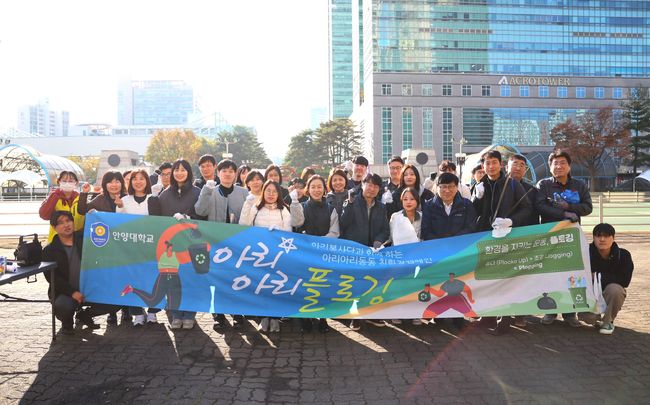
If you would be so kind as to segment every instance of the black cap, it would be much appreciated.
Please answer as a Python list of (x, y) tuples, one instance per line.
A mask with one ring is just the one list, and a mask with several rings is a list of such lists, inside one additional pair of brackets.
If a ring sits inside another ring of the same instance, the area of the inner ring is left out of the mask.
[(352, 163), (355, 164), (362, 165), (367, 167), (369, 164), (368, 160), (363, 156), (357, 156), (353, 159)]

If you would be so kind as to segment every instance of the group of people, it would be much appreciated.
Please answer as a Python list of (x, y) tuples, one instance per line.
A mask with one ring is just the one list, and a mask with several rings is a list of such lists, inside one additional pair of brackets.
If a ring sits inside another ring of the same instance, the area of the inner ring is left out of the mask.
[[(117, 310), (122, 310), (122, 322), (131, 322), (136, 326), (157, 322), (158, 306), (165, 296), (148, 297), (149, 308), (88, 304), (79, 289), (79, 283), (84, 215), (91, 210), (144, 215), (154, 215), (248, 225), (318, 236), (351, 240), (375, 249), (390, 245), (397, 245), (491, 230), (494, 237), (506, 236), (513, 227), (565, 220), (576, 222), (593, 210), (587, 184), (570, 176), (571, 158), (567, 151), (557, 150), (550, 154), (548, 161), (552, 176), (533, 185), (524, 180), (528, 168), (525, 156), (512, 155), (505, 166), (499, 151), (491, 150), (483, 154), (480, 165), (472, 169), (472, 183), (466, 186), (458, 179), (455, 163), (445, 160), (440, 164), (438, 174), (423, 181), (417, 168), (396, 155), (388, 161), (389, 177), (385, 182), (379, 175), (368, 172), (369, 161), (363, 156), (356, 156), (346, 170), (335, 168), (324, 178), (308, 167), (284, 188), (281, 168), (271, 164), (262, 172), (226, 159), (219, 162), (211, 155), (203, 155), (198, 162), (200, 177), (194, 180), (191, 163), (184, 159), (162, 164), (151, 177), (144, 169), (123, 173), (108, 171), (101, 179), (101, 190), (93, 195), (89, 184), (84, 184), (79, 192), (78, 178), (71, 172), (61, 172), (57, 186), (41, 205), (40, 216), (51, 223), (49, 242), (44, 251), (44, 260), (57, 261), (54, 307), (64, 333), (73, 333), (74, 319), (91, 328), (98, 328), (92, 317), (108, 313), (108, 323), (117, 323)], [(614, 320), (623, 303), (633, 268), (630, 253), (616, 245), (612, 225), (600, 224), (594, 228), (594, 241), (590, 247), (592, 270), (601, 274), (607, 309), (602, 320), (592, 316), (589, 321), (600, 326), (600, 333), (612, 333)], [(171, 308), (167, 301), (167, 312), (172, 330), (194, 328), (196, 313)], [(481, 319), (491, 331), (501, 334), (512, 321), (509, 317)], [(315, 325), (322, 333), (330, 329), (326, 319), (300, 319), (302, 331), (311, 331)], [(260, 318), (259, 329), (264, 332), (279, 332), (281, 323), (279, 318)], [(221, 330), (228, 324), (225, 314), (213, 314), (214, 330)], [(178, 263), (168, 263), (167, 282), (173, 282), (178, 276)], [(564, 321), (573, 326), (581, 325), (576, 313), (562, 314)], [(245, 320), (242, 314), (234, 314), (232, 327), (239, 328)], [(541, 322), (548, 325), (556, 319), (556, 315), (545, 315)], [(514, 317), (515, 325), (522, 327), (527, 323), (525, 317)], [(357, 331), (362, 325), (358, 320), (352, 320), (348, 327)], [(366, 320), (377, 327), (386, 326), (385, 320)], [(127, 286), (123, 292), (144, 295)], [(414, 319), (413, 324), (421, 324), (424, 320)]]

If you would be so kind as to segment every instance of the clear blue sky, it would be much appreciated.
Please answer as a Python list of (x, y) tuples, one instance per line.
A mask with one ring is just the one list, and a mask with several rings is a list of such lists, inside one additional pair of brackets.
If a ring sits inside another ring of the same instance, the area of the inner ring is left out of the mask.
[(146, 1), (36, 1), (0, 2), (0, 128), (16, 127), (18, 107), (48, 97), (53, 108), (70, 111), (71, 124), (94, 122), (117, 123), (117, 84), (121, 78), (144, 79), (183, 79), (195, 86), (203, 112), (220, 111), (231, 124), (254, 126), (270, 156), (283, 156), (290, 137), (310, 125), (310, 109), (328, 105), (327, 0)]

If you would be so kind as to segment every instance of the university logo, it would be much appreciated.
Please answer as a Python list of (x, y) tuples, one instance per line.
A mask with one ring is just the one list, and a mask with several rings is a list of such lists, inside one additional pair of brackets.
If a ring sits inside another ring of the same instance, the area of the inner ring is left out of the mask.
[(109, 226), (101, 222), (97, 222), (92, 224), (91, 223), (90, 231), (90, 235), (91, 241), (95, 246), (99, 247), (103, 247), (108, 243), (109, 239), (110, 231)]

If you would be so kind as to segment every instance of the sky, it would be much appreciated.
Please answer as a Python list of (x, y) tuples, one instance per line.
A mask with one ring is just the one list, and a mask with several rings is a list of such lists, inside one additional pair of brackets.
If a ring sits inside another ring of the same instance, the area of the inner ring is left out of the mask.
[(52, 109), (70, 111), (70, 124), (95, 123), (117, 124), (117, 84), (123, 79), (146, 80), (185, 80), (193, 86), (203, 113), (220, 112), (230, 124), (256, 127), (260, 139), (271, 159), (284, 156), (290, 137), (310, 126), (311, 109), (328, 106), (328, 47), (327, 0), (216, 0), (150, 1), (146, 0), (62, 1), (21, 0), (0, 2), (0, 128), (16, 127), (18, 108), (48, 98)]

